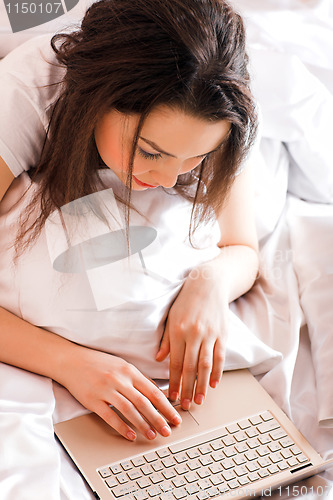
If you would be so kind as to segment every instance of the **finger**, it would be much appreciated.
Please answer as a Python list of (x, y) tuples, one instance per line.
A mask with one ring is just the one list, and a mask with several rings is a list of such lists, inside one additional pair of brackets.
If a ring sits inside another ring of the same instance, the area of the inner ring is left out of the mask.
[[(141, 393), (132, 388), (126, 391), (126, 394), (118, 393), (114, 394), (112, 403), (117, 410), (132, 424), (133, 424), (140, 433), (150, 440), (155, 439), (157, 435), (156, 431), (150, 421), (144, 418), (145, 414), (151, 415), (152, 412), (147, 411), (147, 408), (152, 407), (152, 406), (148, 399), (144, 397)], [(170, 435), (171, 431), (162, 435)], [(164, 425), (168, 425), (165, 422)]]
[(215, 343), (213, 354), (213, 364), (212, 371), (210, 377), (210, 386), (213, 388), (217, 387), (222, 377), (225, 359), (225, 348), (224, 343), (219, 337)]
[(175, 401), (178, 397), (180, 386), (183, 368), (183, 363), (185, 352), (185, 344), (182, 342), (178, 342), (178, 345), (175, 345), (175, 343), (171, 343), (170, 348), (170, 355), (169, 392), (169, 396), (172, 401)]
[[(153, 429), (160, 434), (165, 437), (169, 436), (171, 433), (171, 429), (168, 423), (168, 420), (175, 425), (179, 425), (181, 421), (180, 416), (167, 399), (159, 390), (160, 394), (155, 393), (155, 396), (149, 395), (154, 400), (155, 404), (148, 398), (147, 398), (138, 391), (131, 398), (137, 409)], [(156, 406), (160, 406), (163, 412), (164, 409), (166, 416), (165, 416), (158, 410)], [(165, 403), (160, 404), (164, 397)]]
[[(158, 388), (154, 382), (147, 378), (145, 381), (137, 380), (134, 387), (147, 397), (152, 404), (161, 415), (170, 423), (174, 425), (179, 425), (181, 422), (181, 417), (175, 409), (171, 404), (163, 392)], [(161, 431), (157, 429), (159, 432)]]
[(191, 345), (187, 345), (184, 360), (182, 376), (181, 407), (187, 411), (190, 407), (193, 397), (194, 389), (197, 375), (198, 367), (198, 354), (200, 351), (200, 344), (192, 343)]
[(131, 441), (136, 440), (136, 432), (119, 417), (110, 407), (107, 403), (103, 402), (99, 402), (96, 406), (94, 410), (96, 414), (100, 416), (104, 421), (125, 438)]
[(155, 359), (158, 361), (163, 361), (168, 355), (170, 351), (170, 347), (169, 332), (168, 321), (167, 323), (164, 332), (164, 333), (160, 346), (158, 353), (156, 355)]
[(203, 403), (206, 396), (208, 385), (210, 381), (210, 376), (212, 371), (213, 361), (213, 356), (214, 346), (213, 342), (209, 343), (202, 344), (199, 355), (198, 368), (198, 373), (195, 394), (194, 399), (195, 403), (199, 404)]

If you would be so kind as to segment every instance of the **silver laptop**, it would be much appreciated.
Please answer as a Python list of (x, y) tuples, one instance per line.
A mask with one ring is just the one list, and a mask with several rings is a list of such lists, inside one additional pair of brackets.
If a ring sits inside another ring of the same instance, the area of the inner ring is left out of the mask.
[(333, 461), (324, 461), (247, 369), (225, 372), (218, 388), (209, 390), (203, 406), (192, 405), (190, 412), (177, 407), (183, 421), (179, 427), (173, 428), (172, 435), (166, 438), (159, 436), (152, 443), (139, 435), (135, 442), (129, 442), (119, 435), (95, 414), (88, 414), (55, 425), (55, 433), (85, 479), (96, 497), (105, 500), (174, 500), (187, 499), (204, 500), (209, 498), (226, 499), (252, 498), (315, 474), (333, 465)]

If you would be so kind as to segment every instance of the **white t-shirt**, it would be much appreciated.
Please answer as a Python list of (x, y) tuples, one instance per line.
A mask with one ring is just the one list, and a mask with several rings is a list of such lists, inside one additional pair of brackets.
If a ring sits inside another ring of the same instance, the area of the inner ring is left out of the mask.
[[(123, 197), (124, 186), (111, 169), (104, 169), (99, 172), (106, 189), (75, 201), (61, 208), (62, 218), (56, 210), (48, 219), (36, 243), (21, 255), (14, 264), (13, 240), (20, 223), (20, 218), (34, 189), (27, 191), (32, 182), (26, 172), (15, 179), (0, 205), (0, 305), (31, 323), (58, 334), (74, 342), (114, 354), (133, 364), (145, 374), (153, 378), (169, 378), (169, 360), (159, 363), (154, 360), (164, 329), (164, 323), (170, 307), (191, 269), (219, 254), (220, 231), (217, 221), (198, 227), (193, 239), (195, 247), (191, 246), (188, 235), (192, 204), (170, 189), (157, 188), (153, 190), (137, 191), (132, 193), (132, 204), (138, 209), (131, 211), (129, 234), (130, 238), (130, 257), (127, 259), (127, 244), (123, 229), (125, 225), (121, 204), (116, 201), (117, 197)], [(92, 207), (95, 202), (102, 208), (109, 224), (103, 223), (96, 215)]]
[(0, 61), (0, 155), (16, 177), (38, 163), (52, 109), (52, 104), (56, 101), (61, 85), (46, 86), (63, 80), (65, 69), (57, 63), (55, 55), (50, 45), (50, 35), (44, 35), (32, 39), (17, 48)]
[[(49, 42), (49, 36), (42, 36), (28, 42), (8, 55), (0, 64), (1, 115), (0, 124), (0, 154), (17, 178), (0, 205), (0, 305), (33, 324), (63, 336), (75, 342), (118, 355), (137, 366), (145, 374), (154, 378), (168, 378), (168, 360), (159, 364), (154, 359), (163, 333), (165, 320), (169, 309), (191, 269), (219, 254), (220, 231), (217, 221), (199, 227), (193, 240), (195, 247), (191, 246), (188, 236), (192, 205), (173, 190), (160, 188), (132, 193), (132, 202), (138, 211), (131, 211), (130, 228), (131, 258), (125, 258), (124, 238), (118, 239), (125, 224), (114, 194), (122, 198), (123, 185), (111, 170), (106, 169), (100, 172), (104, 182), (110, 188), (90, 196), (104, 205), (110, 216), (107, 227), (98, 220), (84, 198), (75, 201), (71, 207), (62, 207), (62, 221), (57, 211), (51, 215), (35, 245), (21, 255), (14, 266), (13, 235), (32, 192), (25, 193), (31, 182), (25, 171), (38, 162), (50, 115), (50, 108), (56, 99), (61, 86), (42, 87), (61, 80), (65, 70), (48, 62), (57, 63)], [(72, 218), (73, 213), (84, 216), (77, 221)]]

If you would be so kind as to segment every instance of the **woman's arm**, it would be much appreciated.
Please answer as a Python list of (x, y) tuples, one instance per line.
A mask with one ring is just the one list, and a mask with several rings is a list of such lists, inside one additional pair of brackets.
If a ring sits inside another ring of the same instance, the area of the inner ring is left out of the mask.
[(156, 431), (165, 436), (169, 435), (171, 431), (167, 421), (175, 425), (179, 424), (181, 420), (178, 414), (161, 391), (156, 387), (154, 383), (139, 372), (134, 366), (115, 356), (78, 345), (57, 335), (34, 326), (0, 307), (0, 361), (53, 379), (67, 388), (77, 400), (90, 410), (96, 413), (123, 436), (131, 440), (135, 439), (136, 435), (132, 427), (126, 424), (108, 405), (113, 404), (139, 431), (149, 439), (155, 439)]
[(10, 185), (14, 178), (14, 176), (9, 168), (0, 155), (0, 202)]
[(236, 178), (230, 192), (228, 201), (218, 219), (221, 228), (220, 253), (216, 258), (197, 267), (191, 271), (178, 296), (170, 309), (163, 338), (156, 359), (161, 362), (170, 352), (170, 377), (169, 394), (171, 399), (175, 399), (181, 390), (181, 399), (183, 408), (188, 410), (194, 395), (194, 401), (200, 405), (204, 400), (208, 385), (215, 388), (221, 379), (225, 354), (228, 326), (228, 311), (229, 303), (248, 291), (255, 281), (258, 270), (258, 246), (255, 223), (252, 177), (250, 165)]

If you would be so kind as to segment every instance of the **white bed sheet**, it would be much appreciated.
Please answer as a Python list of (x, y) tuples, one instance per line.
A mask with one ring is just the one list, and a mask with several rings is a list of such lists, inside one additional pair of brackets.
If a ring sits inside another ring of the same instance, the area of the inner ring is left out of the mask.
[[(333, 459), (333, 390), (332, 386), (333, 348), (333, 309), (331, 305), (333, 294), (333, 256), (331, 250), (333, 241), (333, 148), (330, 136), (333, 95), (333, 8), (330, 1), (254, 0), (237, 0), (236, 4), (246, 19), (254, 80), (254, 90), (260, 105), (263, 118), (262, 128), (261, 159), (258, 163), (256, 180), (257, 222), (261, 245), (261, 269), (259, 278), (251, 291), (232, 305), (231, 309), (258, 338), (283, 355), (283, 359), (275, 359), (255, 371), (263, 385), (323, 457)], [(57, 499), (84, 500), (93, 498), (69, 459), (53, 438), (53, 422), (81, 414), (84, 410), (63, 388), (49, 380), (0, 363), (0, 500)], [(333, 468), (301, 484), (307, 486), (307, 493), (300, 495), (286, 491), (275, 498), (292, 498), (299, 495), (306, 499), (333, 498)], [(248, 350), (253, 363), (258, 352)]]

